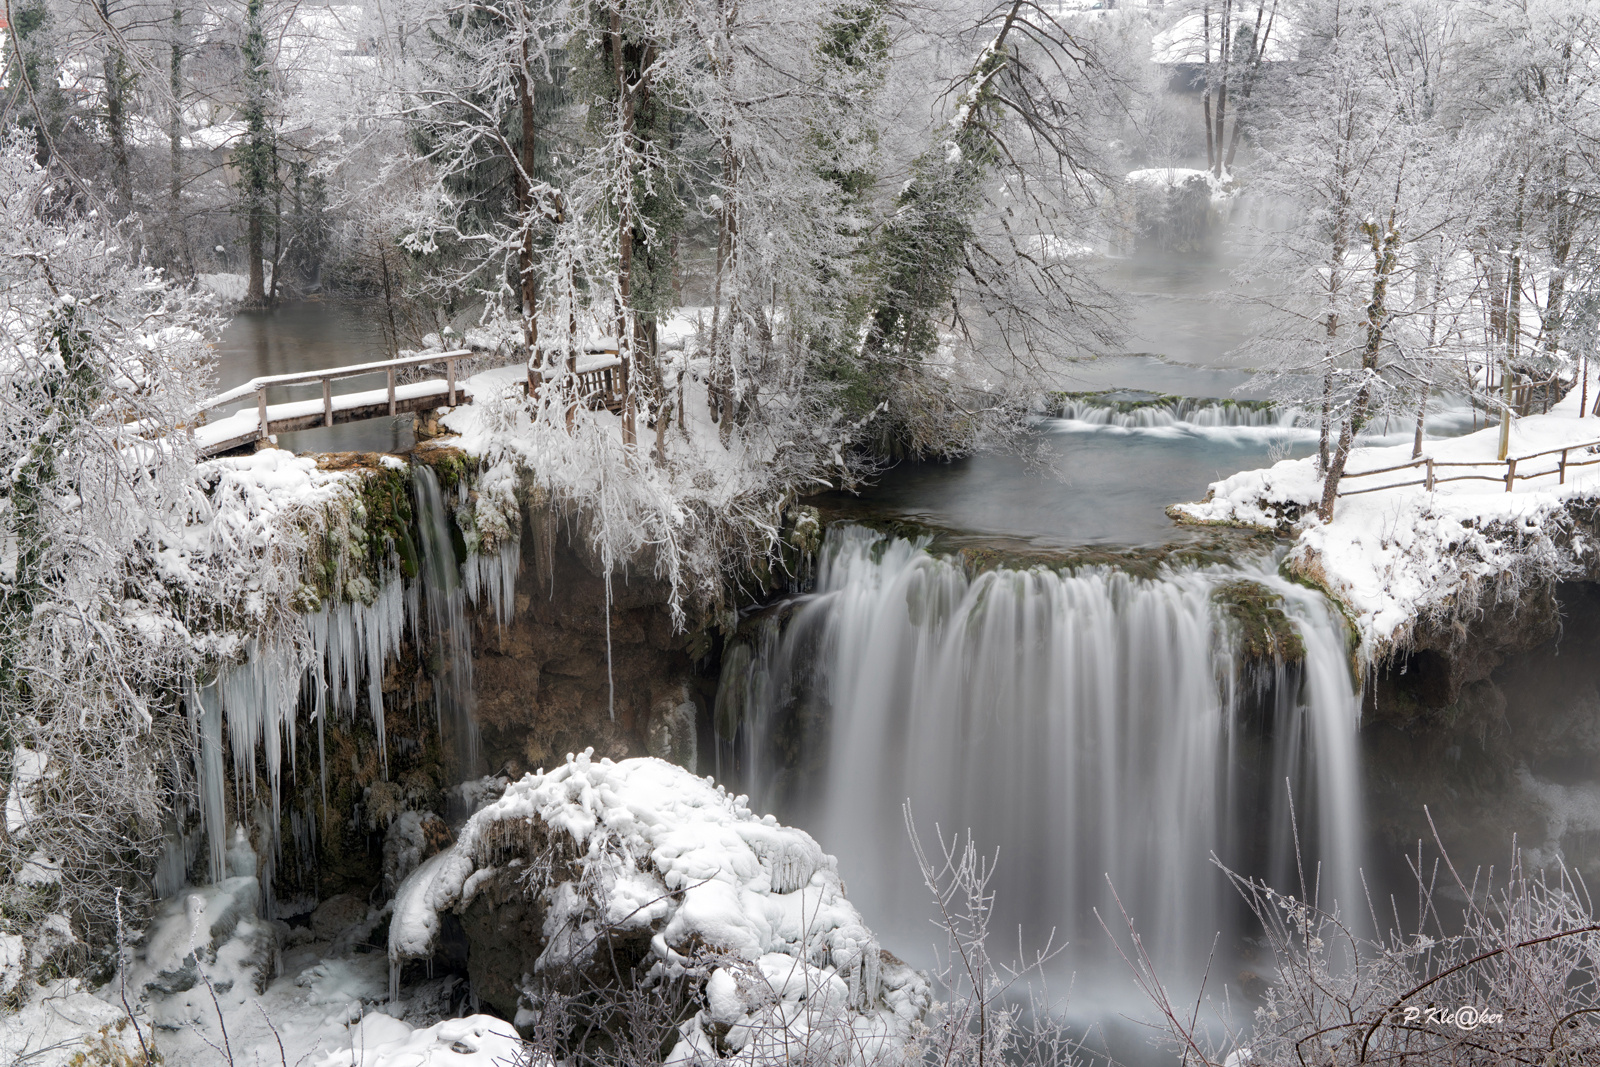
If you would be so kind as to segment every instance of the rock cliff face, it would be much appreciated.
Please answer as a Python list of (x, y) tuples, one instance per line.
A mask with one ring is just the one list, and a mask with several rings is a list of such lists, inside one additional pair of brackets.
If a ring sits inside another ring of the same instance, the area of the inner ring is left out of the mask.
[(609, 612), (602, 566), (572, 546), (574, 540), (560, 524), (534, 522), (533, 535), (522, 538), (523, 565), (515, 586), (515, 614), (503, 629), (486, 613), (478, 613), (473, 643), (477, 709), (486, 769), (516, 778), (590, 747), (612, 759), (653, 754), (694, 770), (697, 762), (697, 707), (707, 702), (706, 681), (696, 670), (688, 635), (674, 632), (668, 609), (669, 590), (652, 576), (629, 572), (612, 577)]
[(1423, 808), (1425, 804), (1458, 868), (1491, 863), (1503, 868), (1510, 856), (1514, 832), (1530, 863), (1564, 860), (1593, 877), (1600, 868), (1600, 740), (1600, 583), (1570, 582), (1531, 589), (1515, 603), (1503, 603), (1464, 626), (1417, 628), (1414, 649), (1376, 671), (1368, 686), (1363, 735), (1372, 812), (1383, 845), (1414, 849), (1417, 839), (1433, 840)]

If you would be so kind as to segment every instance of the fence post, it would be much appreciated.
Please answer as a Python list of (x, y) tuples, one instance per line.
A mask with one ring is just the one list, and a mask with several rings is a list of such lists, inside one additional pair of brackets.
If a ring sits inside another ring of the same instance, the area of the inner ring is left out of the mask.
[(456, 406), (456, 362), (454, 358), (449, 358), (447, 361), (448, 393), (448, 405), (452, 408)]
[(1558, 484), (1564, 484), (1568, 455), (1568, 449), (1562, 449), (1559, 470), (1559, 480)]
[(331, 428), (334, 424), (331, 397), (331, 379), (325, 377), (321, 380), (324, 415), (324, 425)]
[(259, 431), (259, 439), (265, 439), (270, 436), (267, 406), (264, 388), (257, 388)]
[(1517, 459), (1514, 457), (1507, 460), (1508, 471), (1505, 480), (1507, 494), (1512, 492), (1517, 463)]
[(396, 372), (394, 367), (390, 366), (387, 370), (388, 413), (391, 417), (396, 414)]
[(1435, 475), (1434, 460), (1430, 457), (1426, 461), (1425, 489), (1431, 493), (1434, 489)]

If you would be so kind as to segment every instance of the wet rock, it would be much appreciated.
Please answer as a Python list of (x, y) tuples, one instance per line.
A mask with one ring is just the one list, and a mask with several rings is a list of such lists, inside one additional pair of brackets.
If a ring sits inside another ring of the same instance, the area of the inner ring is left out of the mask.
[(675, 696), (670, 695), (656, 702), (650, 713), (647, 729), (647, 747), (649, 755), (662, 759), (694, 772), (697, 766), (697, 707), (684, 690)]
[(338, 894), (322, 902), (313, 912), (311, 918), (312, 935), (318, 940), (331, 940), (344, 930), (364, 920), (369, 910), (365, 900), (351, 894)]

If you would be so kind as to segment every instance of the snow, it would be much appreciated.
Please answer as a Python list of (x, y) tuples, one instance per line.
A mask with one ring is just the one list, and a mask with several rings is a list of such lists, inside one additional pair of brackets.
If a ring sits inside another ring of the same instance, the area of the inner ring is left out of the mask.
[(414, 1030), (403, 1022), (375, 1012), (350, 1031), (350, 1049), (334, 1051), (313, 1063), (313, 1067), (504, 1067), (517, 1062), (521, 1047), (514, 1028), (508, 1023), (492, 1016), (480, 1015), (444, 1021), (427, 1028)]
[(694, 972), (708, 951), (719, 962), (710, 978), (708, 1007), (687, 1025), (673, 1058), (692, 1060), (706, 1024), (731, 1024), (729, 1044), (761, 1056), (761, 1042), (779, 1041), (815, 1049), (819, 1041), (843, 1043), (850, 1034), (851, 1056), (902, 1046), (930, 1001), (926, 980), (883, 954), (855, 908), (845, 899), (836, 864), (809, 835), (752, 813), (743, 798), (657, 758), (594, 760), (591, 749), (549, 772), (527, 775), (470, 818), (450, 848), (432, 857), (404, 881), (396, 895), (389, 933), (390, 966), (429, 954), (440, 929), (439, 912), (465, 907), (499, 864), (523, 862), (516, 843), (546, 832), (567, 838), (556, 847), (575, 850), (585, 869), (582, 889), (565, 881), (543, 890), (549, 910), (544, 926), (548, 942), (540, 964), (580, 963), (601, 923), (615, 931), (651, 930), (652, 974), (674, 976)]
[[(255, 439), (259, 434), (260, 416), (258, 407), (250, 406), (224, 417), (197, 427), (194, 432), (195, 447), (203, 453), (221, 451)], [(394, 396), (397, 403), (432, 397), (447, 402), (450, 387), (447, 378), (396, 385)], [(266, 408), (269, 422), (325, 414), (323, 399), (319, 398), (270, 404)], [(333, 395), (328, 404), (335, 413), (388, 403), (389, 395), (386, 388)], [(457, 383), (457, 403), (470, 403), (472, 398), (471, 386)], [(522, 375), (521, 367), (511, 368), (513, 374)]]
[[(0, 1015), (0, 1062), (59, 1067), (80, 1063), (138, 1062), (141, 1039), (169, 1067), (212, 1067), (219, 1062), (300, 1064), (309, 1067), (487, 1067), (515, 1063), (520, 1044), (510, 1023), (483, 1014), (448, 1019), (458, 977), (422, 982), (405, 1002), (389, 1003), (385, 957), (361, 945), (379, 913), (376, 909), (328, 940), (284, 939), (285, 926), (260, 919), (255, 910), (259, 884), (252, 874), (257, 862), (247, 845), (229, 850), (234, 876), (219, 885), (187, 889), (162, 905), (143, 943), (134, 950), (121, 976), (95, 991), (75, 980), (27, 986), (18, 1012)], [(16, 941), (0, 936), (0, 976)], [(123, 996), (134, 1011), (132, 1020), (122, 1006)]]
[(1530, 456), (1571, 446), (1571, 463), (1600, 459), (1586, 450), (1600, 439), (1600, 418), (1580, 417), (1580, 390), (1575, 389), (1548, 413), (1515, 419), (1508, 456), (1520, 459), (1514, 492), (1505, 491), (1506, 466), (1496, 460), (1500, 428), (1494, 426), (1455, 438), (1425, 440), (1422, 457), (1435, 460), (1437, 480), (1472, 475), (1484, 480), (1439, 481), (1431, 492), (1419, 484), (1425, 471), (1419, 466), (1364, 478), (1359, 474), (1411, 462), (1411, 444), (1353, 448), (1340, 492), (1372, 488), (1378, 490), (1339, 498), (1332, 523), (1324, 523), (1313, 513), (1322, 493), (1315, 458), (1282, 461), (1269, 468), (1242, 472), (1212, 484), (1204, 502), (1175, 505), (1173, 515), (1189, 521), (1258, 527), (1296, 535), (1297, 541), (1285, 564), (1295, 573), (1313, 580), (1342, 603), (1353, 621), (1365, 656), (1378, 656), (1404, 644), (1421, 616), (1474, 611), (1481, 598), (1512, 594), (1525, 580), (1570, 575), (1596, 547), (1570, 526), (1569, 507), (1600, 497), (1600, 464), (1569, 468), (1562, 483), (1558, 455)]
[[(125, 1012), (90, 992), (79, 979), (64, 979), (31, 987), (21, 1007), (14, 1013), (0, 1013), (0, 1062), (38, 1067), (77, 1067), (91, 1048), (104, 1052), (120, 1052), (128, 1063), (139, 1063), (139, 1042)], [(119, 1063), (112, 1054), (86, 1062)], [(5, 953), (4, 938), (0, 938), (0, 957)]]
[(1225, 171), (1221, 178), (1216, 177), (1211, 171), (1179, 167), (1138, 169), (1128, 172), (1123, 179), (1126, 184), (1164, 190), (1174, 190), (1182, 188), (1192, 182), (1201, 182), (1210, 189), (1212, 200), (1220, 203), (1228, 200), (1236, 193), (1229, 176)]

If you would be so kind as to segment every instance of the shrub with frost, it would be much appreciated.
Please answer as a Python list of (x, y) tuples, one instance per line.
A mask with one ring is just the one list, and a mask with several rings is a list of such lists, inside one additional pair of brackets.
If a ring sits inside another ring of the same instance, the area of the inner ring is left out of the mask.
[(21, 937), (28, 947), (23, 970), (64, 967), (76, 951), (62, 940), (105, 943), (118, 889), (136, 896), (148, 886), (170, 794), (187, 776), (173, 711), (190, 652), (183, 610), (159, 579), (167, 529), (182, 525), (192, 503), (192, 451), (181, 423), (213, 376), (209, 345), (217, 323), (209, 300), (175, 288), (158, 272), (140, 264), (56, 176), (36, 163), (31, 140), (16, 134), (0, 145), (0, 789), (7, 813), (0, 831), (0, 936)]
[[(1416, 880), (1416, 897), (1392, 898), (1357, 915), (1318, 906), (1315, 883), (1293, 895), (1228, 871), (1257, 920), (1275, 969), (1248, 1028), (1224, 1014), (1220, 1026), (1208, 1027), (1197, 1019), (1196, 1003), (1174, 1001), (1134, 935), (1130, 957), (1139, 982), (1158, 1009), (1166, 1035), (1185, 1063), (1264, 1067), (1268, 1065), (1456, 1067), (1523, 1063), (1571, 1067), (1600, 1061), (1600, 927), (1588, 889), (1567, 870), (1532, 871), (1516, 853), (1506, 874), (1480, 871), (1464, 880), (1447, 858), (1425, 866), (1420, 852), (1409, 860)], [(1403, 921), (1402, 908), (1417, 914)]]

